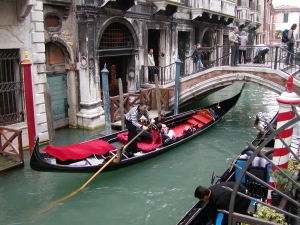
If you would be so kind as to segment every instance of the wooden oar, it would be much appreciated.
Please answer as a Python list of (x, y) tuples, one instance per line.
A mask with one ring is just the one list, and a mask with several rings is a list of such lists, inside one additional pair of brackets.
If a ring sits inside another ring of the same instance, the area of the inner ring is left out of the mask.
[[(79, 188), (78, 189), (63, 197), (51, 203), (49, 207), (48, 207), (44, 210), (38, 213), (41, 214), (45, 213), (47, 212), (53, 208), (59, 203), (73, 196), (86, 187), (99, 173), (103, 170), (113, 161), (116, 163), (119, 163), (121, 159), (121, 152), (127, 148), (134, 140), (142, 134), (144, 130), (143, 130), (138, 134), (129, 142), (121, 148), (117, 150), (117, 154), (116, 154), (107, 161), (92, 177)], [(114, 160), (117, 156), (118, 158), (118, 159), (114, 161)]]

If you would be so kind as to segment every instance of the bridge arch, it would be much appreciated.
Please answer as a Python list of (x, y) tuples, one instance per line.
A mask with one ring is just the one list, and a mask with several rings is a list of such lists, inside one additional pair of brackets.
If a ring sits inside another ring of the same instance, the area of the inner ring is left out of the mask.
[[(191, 100), (199, 96), (205, 96), (209, 93), (212, 93), (222, 88), (237, 82), (249, 83), (261, 86), (274, 92), (280, 94), (286, 89), (286, 84), (288, 75), (280, 71), (266, 68), (241, 68), (241, 72), (237, 69), (230, 67), (215, 67), (189, 77), (181, 78), (180, 83), (180, 87), (179, 102), (180, 104), (187, 101)], [(299, 80), (294, 79), (293, 91), (299, 95), (300, 95), (300, 84)], [(172, 98), (169, 105), (173, 105), (173, 100)], [(174, 85), (169, 85), (170, 88)]]

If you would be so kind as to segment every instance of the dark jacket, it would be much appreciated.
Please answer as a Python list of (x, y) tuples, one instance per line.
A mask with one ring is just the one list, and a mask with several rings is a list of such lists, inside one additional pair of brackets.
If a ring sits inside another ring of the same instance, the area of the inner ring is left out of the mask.
[(196, 48), (193, 53), (192, 56), (194, 63), (196, 63), (199, 58), (200, 60), (201, 56), (201, 52), (200, 48), (198, 48), (200, 49)]
[[(229, 211), (230, 200), (232, 192), (222, 187), (222, 186), (229, 187), (233, 189), (235, 183), (233, 182), (224, 182), (217, 184), (210, 187), (208, 188), (211, 190), (211, 194), (209, 200), (210, 204), (209, 213), (210, 218), (212, 223), (215, 225), (218, 212), (217, 210), (219, 209), (223, 209), (224, 210)], [(246, 214), (248, 207), (250, 203), (250, 200), (238, 195), (236, 195), (235, 202), (234, 211), (238, 213), (245, 214)], [(245, 185), (240, 184), (238, 190), (240, 192), (245, 194), (247, 189), (243, 186)], [(222, 221), (222, 224), (227, 224), (228, 216), (227, 218), (227, 214), (224, 218), (225, 220)]]

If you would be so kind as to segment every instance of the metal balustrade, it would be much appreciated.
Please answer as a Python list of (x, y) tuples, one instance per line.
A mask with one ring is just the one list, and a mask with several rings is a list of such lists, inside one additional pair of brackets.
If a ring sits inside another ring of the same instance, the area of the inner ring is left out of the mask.
[[(298, 78), (298, 74), (300, 74), (300, 48), (295, 47), (293, 55), (294, 55), (294, 65), (285, 65), (285, 59), (288, 51), (286, 46), (266, 46), (269, 48), (269, 52), (265, 55), (265, 59), (261, 63), (255, 62), (255, 55), (257, 47), (253, 46), (246, 46), (246, 63), (241, 56), (241, 62), (239, 62), (237, 67), (241, 66), (246, 67), (259, 67), (268, 68), (272, 69), (279, 70), (287, 74), (291, 75), (295, 78), (300, 80), (300, 76)], [(218, 46), (218, 45), (212, 48), (202, 48), (201, 59), (203, 66), (201, 71), (195, 71), (195, 65), (191, 56), (187, 57), (182, 61), (180, 74), (180, 78), (186, 77), (206, 70), (213, 67), (229, 66), (231, 59), (230, 46)], [(162, 67), (160, 66), (153, 67), (143, 66), (142, 67), (140, 75), (140, 79), (141, 85), (149, 83), (148, 77), (150, 73), (157, 73), (161, 86), (175, 81), (175, 63)]]

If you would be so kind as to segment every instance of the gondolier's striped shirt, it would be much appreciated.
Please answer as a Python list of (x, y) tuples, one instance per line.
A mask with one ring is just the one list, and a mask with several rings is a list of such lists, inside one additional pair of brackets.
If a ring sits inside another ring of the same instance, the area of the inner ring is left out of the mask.
[(145, 119), (151, 120), (151, 118), (147, 110), (143, 111), (142, 112), (139, 108), (139, 106), (136, 106), (131, 109), (130, 110), (126, 115), (125, 113), (125, 119), (132, 122), (132, 124), (138, 128), (142, 128), (142, 124), (141, 126), (138, 122), (141, 118), (143, 116), (147, 118)]

